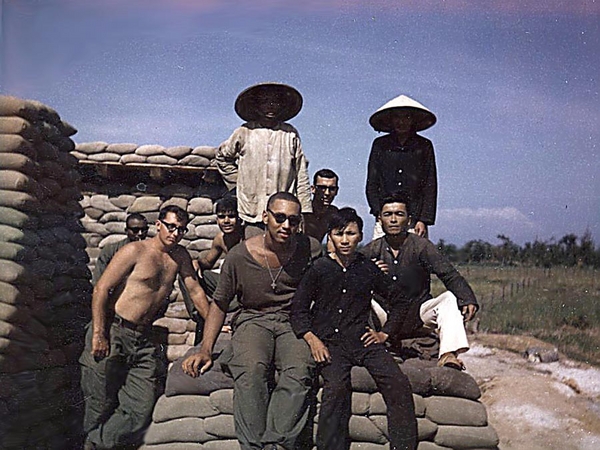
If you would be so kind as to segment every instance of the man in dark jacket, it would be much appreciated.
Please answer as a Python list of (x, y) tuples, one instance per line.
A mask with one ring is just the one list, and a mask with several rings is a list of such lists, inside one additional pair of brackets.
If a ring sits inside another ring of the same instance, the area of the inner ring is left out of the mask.
[[(382, 200), (379, 216), (385, 236), (373, 241), (360, 250), (364, 255), (375, 262), (394, 281), (402, 284), (406, 296), (412, 301), (407, 319), (398, 335), (391, 340), (413, 337), (418, 330), (424, 326), (438, 331), (440, 338), (440, 357), (437, 364), (463, 370), (465, 365), (458, 359), (458, 354), (467, 351), (469, 347), (463, 322), (472, 320), (478, 308), (477, 300), (471, 288), (467, 282), (429, 240), (407, 231), (410, 218), (406, 201), (401, 195), (393, 195)], [(430, 291), (430, 273), (436, 274), (448, 290), (434, 299)]]
[[(369, 158), (366, 194), (371, 214), (378, 219), (381, 199), (393, 193), (400, 192), (411, 199), (409, 214), (412, 220), (409, 227), (420, 236), (427, 236), (427, 227), (435, 224), (437, 201), (437, 177), (434, 150), (432, 142), (416, 133), (431, 127), (436, 121), (435, 115), (418, 102), (402, 94), (385, 104), (371, 116), (370, 123), (375, 130), (389, 133), (374, 140)], [(375, 227), (374, 239), (382, 236), (379, 221)]]

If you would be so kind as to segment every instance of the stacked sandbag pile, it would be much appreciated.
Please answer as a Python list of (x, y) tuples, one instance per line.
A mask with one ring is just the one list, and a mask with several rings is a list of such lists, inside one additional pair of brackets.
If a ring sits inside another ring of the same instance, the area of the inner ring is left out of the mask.
[(74, 437), (79, 432), (80, 410), (79, 377), (77, 360), (82, 348), (84, 326), (89, 318), (91, 288), (85, 242), (81, 236), (79, 219), (83, 214), (79, 201), (77, 161), (69, 152), (75, 148), (70, 137), (77, 131), (61, 119), (54, 110), (37, 102), (2, 96), (0, 100), (0, 449), (42, 448), (47, 449), (75, 448)]
[[(165, 393), (156, 404), (151, 425), (146, 435), (143, 450), (192, 450), (196, 449), (225, 450), (239, 449), (235, 436), (233, 417), (233, 381), (225, 375), (217, 364), (207, 373), (195, 379), (183, 374), (180, 359), (173, 364), (168, 376)], [(478, 401), (481, 393), (474, 379), (466, 373), (447, 368), (440, 368), (432, 361), (412, 359), (399, 365), (410, 380), (418, 423), (419, 450), (452, 449), (496, 449), (499, 440), (494, 429), (488, 424), (485, 406)], [(365, 368), (354, 368), (352, 372), (352, 415), (350, 423), (351, 449), (370, 450), (388, 449), (386, 408), (373, 380)], [(222, 334), (217, 346), (224, 347), (228, 335)], [(321, 397), (320, 390), (317, 399)]]
[[(213, 186), (201, 182), (203, 170), (214, 158), (215, 148), (206, 146), (166, 148), (158, 145), (112, 144), (93, 142), (77, 144), (71, 154), (80, 160), (79, 171), (87, 167), (86, 160), (97, 163), (112, 162), (130, 166), (130, 184), (126, 185), (119, 181), (99, 176), (86, 178), (81, 184), (83, 194), (80, 204), (85, 214), (81, 220), (84, 230), (82, 235), (86, 242), (91, 270), (101, 249), (108, 244), (125, 238), (125, 222), (127, 215), (135, 212), (143, 214), (150, 224), (149, 237), (155, 235), (159, 210), (167, 205), (174, 204), (189, 212), (190, 220), (188, 230), (180, 244), (186, 247), (193, 258), (197, 259), (201, 252), (210, 248), (212, 240), (217, 233), (216, 217), (213, 211)], [(190, 320), (176, 283), (164, 318), (159, 319), (155, 324), (166, 329), (164, 338), (167, 360), (173, 361), (185, 353), (193, 345), (195, 324)], [(143, 167), (150, 164), (168, 166), (198, 166), (196, 182), (187, 184), (155, 181), (146, 179)], [(145, 181), (138, 183), (138, 178)]]
[(117, 143), (109, 144), (105, 142), (91, 142), (78, 144), (72, 154), (81, 161), (86, 161), (99, 163), (142, 164), (173, 166), (206, 167), (210, 166), (217, 148), (209, 146), (198, 146), (194, 148), (185, 146), (166, 147), (159, 145), (139, 145), (132, 143)]

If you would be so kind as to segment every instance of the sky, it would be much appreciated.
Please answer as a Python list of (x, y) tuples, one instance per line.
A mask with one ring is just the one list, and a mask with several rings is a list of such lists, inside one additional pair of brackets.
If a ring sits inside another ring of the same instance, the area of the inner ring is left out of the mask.
[(3, 94), (38, 100), (48, 105), (79, 130), (73, 138), (77, 143), (95, 141), (191, 146), (220, 144), (243, 122), (232, 109), (238, 93), (257, 82), (274, 81), (293, 85), (304, 97), (303, 110), (289, 122), (299, 130), (311, 175), (324, 166), (341, 175), (337, 206), (352, 206), (366, 219), (365, 238), (369, 239), (373, 224), (364, 195), (367, 163), (372, 141), (378, 136), (367, 120), (384, 103), (402, 93), (416, 99), (436, 114), (438, 123), (421, 134), (434, 143), (438, 172), (438, 216), (429, 238), (459, 245), (476, 238), (496, 244), (500, 233), (520, 244), (590, 231), (600, 246), (600, 0), (350, 0), (127, 0), (1, 0), (0, 90)]

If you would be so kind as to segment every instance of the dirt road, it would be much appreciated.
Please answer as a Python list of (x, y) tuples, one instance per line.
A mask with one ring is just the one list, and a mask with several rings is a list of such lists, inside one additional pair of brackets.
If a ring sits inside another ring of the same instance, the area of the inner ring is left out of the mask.
[(529, 347), (549, 345), (532, 338), (517, 336), (479, 334), (471, 337), (472, 349), (461, 357), (467, 366), (467, 371), (476, 379), (482, 390), (482, 401), (488, 409), (489, 421), (495, 428), (500, 438), (499, 449), (504, 450), (547, 450), (551, 449), (570, 450), (600, 450), (600, 369), (570, 360), (561, 355), (559, 361), (550, 363), (531, 363), (520, 354)]

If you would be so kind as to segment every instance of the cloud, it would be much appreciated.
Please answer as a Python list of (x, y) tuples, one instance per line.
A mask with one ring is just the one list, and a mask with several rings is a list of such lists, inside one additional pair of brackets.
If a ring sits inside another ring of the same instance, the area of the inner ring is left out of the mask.
[(481, 239), (493, 243), (497, 241), (497, 235), (502, 234), (507, 235), (516, 242), (521, 243), (535, 239), (536, 235), (541, 231), (539, 225), (528, 216), (515, 207), (507, 206), (491, 208), (467, 208), (445, 209), (439, 210), (435, 225), (432, 229), (432, 240), (442, 239), (459, 245), (471, 239)]

